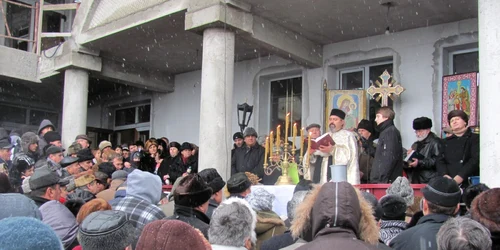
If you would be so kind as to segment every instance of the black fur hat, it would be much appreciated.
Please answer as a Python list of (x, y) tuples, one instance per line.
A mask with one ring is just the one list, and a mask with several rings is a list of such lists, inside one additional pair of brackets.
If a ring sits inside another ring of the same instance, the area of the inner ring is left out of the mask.
[(332, 109), (330, 115), (330, 116), (334, 115), (332, 116), (336, 116), (344, 120), (346, 115), (345, 112), (339, 109)]
[(413, 129), (416, 130), (428, 129), (432, 128), (432, 120), (426, 117), (420, 117), (413, 120)]

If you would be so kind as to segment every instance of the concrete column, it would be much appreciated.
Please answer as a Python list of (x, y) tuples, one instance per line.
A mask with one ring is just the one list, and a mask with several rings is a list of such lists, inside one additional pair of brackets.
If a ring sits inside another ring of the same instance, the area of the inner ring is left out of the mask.
[(232, 147), (231, 139), (232, 133), (231, 129), (232, 125), (232, 105), (234, 69), (235, 36), (234, 32), (216, 28), (209, 28), (204, 31), (203, 36), (203, 49), (200, 110), (199, 165), (199, 170), (207, 168), (215, 168), (226, 181), (230, 174), (230, 151)]
[(479, 20), (479, 47), (480, 89), (479, 91), (480, 105), (480, 174), (481, 182), (487, 184), (490, 188), (495, 187), (500, 187), (500, 171), (497, 170), (500, 163), (500, 134), (498, 128), (498, 124), (500, 124), (500, 117), (497, 112), (500, 107), (500, 99), (497, 94), (500, 93), (500, 70), (498, 67), (500, 64), (500, 34), (500, 14), (500, 1), (496, 0), (479, 0), (478, 4), (479, 10), (478, 18)]
[(63, 106), (62, 129), (62, 143), (64, 148), (69, 147), (77, 135), (86, 133), (87, 119), (88, 93), (89, 75), (86, 70), (78, 69), (65, 69), (64, 87)]

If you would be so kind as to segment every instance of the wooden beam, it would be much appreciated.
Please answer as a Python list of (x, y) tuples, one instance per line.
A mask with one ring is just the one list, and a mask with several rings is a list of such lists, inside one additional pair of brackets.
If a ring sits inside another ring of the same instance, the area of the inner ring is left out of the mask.
[[(16, 5), (28, 8), (34, 9), (36, 7), (31, 6), (31, 5), (20, 3), (8, 0), (4, 0), (5, 2)], [(0, 0), (0, 1), (1, 3), (2, 1)]]
[(47, 37), (71, 37), (71, 32), (45, 32), (41, 33), (41, 35), (42, 38)]
[(5, 38), (17, 40), (29, 42), (34, 42), (36, 41), (22, 38), (9, 36), (0, 34), (0, 37), (4, 37)]
[(51, 11), (68, 10), (77, 9), (78, 7), (78, 3), (70, 3), (66, 4), (56, 4), (44, 5), (43, 7), (43, 11)]

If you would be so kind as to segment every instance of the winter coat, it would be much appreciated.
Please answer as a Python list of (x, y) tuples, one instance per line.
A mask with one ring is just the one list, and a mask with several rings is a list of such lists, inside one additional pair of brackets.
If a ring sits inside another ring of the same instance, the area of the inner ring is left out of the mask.
[(372, 213), (371, 205), (364, 199), (360, 193), (356, 190), (348, 182), (329, 182), (313, 189), (296, 209), (295, 217), (292, 223), (291, 231), (294, 238), (300, 237), (308, 243), (296, 249), (308, 249), (313, 250), (318, 249), (377, 249), (379, 233), (375, 218)]
[(416, 168), (411, 167), (405, 170), (409, 176), (409, 178), (412, 184), (425, 184), (429, 182), (434, 177), (438, 176), (436, 168), (437, 161), (442, 158), (443, 152), (443, 143), (441, 139), (431, 132), (423, 141), (418, 141), (413, 144), (411, 148), (425, 157), (426, 158), (422, 160), (418, 160), (418, 164)]
[(264, 157), (265, 149), (257, 143), (253, 146), (249, 147), (245, 145), (239, 148), (235, 149), (235, 152), (231, 160), (231, 175), (242, 172), (250, 172), (256, 175), (263, 180), (264, 176), (264, 170), (263, 166), (264, 162)]
[(376, 126), (380, 132), (374, 159), (370, 175), (370, 183), (392, 183), (398, 176), (402, 176), (403, 168), (403, 150), (401, 136), (399, 130), (394, 125), (392, 120), (387, 120)]
[(140, 164), (138, 168), (138, 169), (152, 173), (155, 171), (156, 165), (156, 159), (153, 157), (148, 153), (146, 153), (140, 160)]
[(391, 241), (389, 246), (394, 249), (413, 250), (421, 250), (426, 249), (430, 250), (435, 249), (437, 250), (436, 236), (439, 230), (443, 223), (451, 217), (443, 214), (430, 214), (423, 217), (418, 221), (417, 225), (402, 232), (396, 237)]
[(211, 199), (210, 198), (208, 208), (206, 214), (208, 218), (209, 216), (209, 219), (211, 219), (214, 211), (216, 210), (219, 205), (215, 200)]
[(444, 140), (444, 154), (437, 164), (438, 176), (448, 175), (452, 177), (452, 178), (458, 175), (463, 178), (462, 188), (466, 188), (468, 185), (468, 178), (472, 176), (479, 176), (479, 165), (480, 161), (479, 152), (479, 135), (472, 133), (469, 129), (460, 137), (453, 135), (445, 139)]
[[(166, 184), (166, 182), (163, 177), (166, 175), (169, 175), (172, 163), (174, 158), (173, 158), (169, 155), (162, 160), (159, 167), (156, 171), (156, 173), (160, 178), (162, 181), (162, 183)], [(174, 183), (169, 183), (172, 184)]]
[(166, 218), (173, 220), (179, 220), (187, 223), (202, 232), (206, 239), (208, 239), (208, 232), (210, 221), (210, 219), (202, 212), (190, 207), (175, 205), (174, 212), (173, 216)]
[(198, 173), (198, 159), (197, 157), (193, 155), (189, 157), (186, 163), (184, 163), (182, 155), (178, 155), (174, 160), (171, 166), (170, 173), (170, 183), (172, 184), (180, 177), (191, 167), (191, 173)]
[(51, 201), (42, 197), (35, 196), (29, 195), (25, 195), (29, 198), (33, 200), (38, 207), (42, 206), (45, 203), (49, 201)]
[(43, 136), (40, 135), (43, 128), (50, 126), (52, 126), (54, 131), (55, 131), (55, 127), (50, 120), (46, 119), (43, 119), (38, 129), (37, 135), (39, 135), (38, 148), (38, 154), (40, 155), (44, 155), (43, 149), (44, 149), (48, 144)]
[(360, 179), (361, 183), (369, 183), (370, 179), (369, 177), (370, 175), (373, 163), (376, 150), (376, 143), (374, 143), (374, 138), (373, 134), (369, 137), (368, 141), (362, 137), (361, 142), (361, 150), (359, 150), (360, 153), (358, 158), (359, 164), (359, 169), (362, 174), (363, 172), (363, 174)]
[(275, 236), (263, 242), (260, 248), (262, 250), (273, 250), (280, 249), (289, 246), (293, 244), (298, 240), (293, 238), (290, 231), (286, 231), (284, 234)]
[(275, 212), (271, 211), (256, 211), (257, 217), (257, 221), (255, 230), (257, 238), (257, 243), (255, 249), (259, 250), (263, 242), (273, 237), (274, 236), (283, 234), (287, 229), (285, 226), (284, 222)]
[(39, 208), (42, 216), (42, 222), (50, 226), (55, 232), (66, 248), (68, 248), (75, 243), (78, 229), (78, 227), (75, 216), (74, 216), (69, 209), (58, 201), (53, 200), (45, 203)]
[(120, 179), (116, 179), (111, 181), (110, 186), (108, 189), (102, 191), (97, 194), (96, 195), (97, 198), (101, 198), (109, 202), (111, 200), (115, 198), (116, 189), (122, 184), (123, 184), (124, 180)]

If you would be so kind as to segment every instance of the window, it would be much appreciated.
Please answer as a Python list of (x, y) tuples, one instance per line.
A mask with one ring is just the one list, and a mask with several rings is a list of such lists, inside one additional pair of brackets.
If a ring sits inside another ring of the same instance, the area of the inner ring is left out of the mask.
[(41, 120), (47, 119), (55, 123), (59, 120), (58, 119), (59, 115), (56, 113), (43, 111), (37, 110), (30, 110), (30, 115), (29, 124), (38, 126), (43, 121)]
[(26, 119), (27, 109), (23, 108), (4, 105), (0, 105), (0, 110), (2, 110), (2, 112), (0, 112), (0, 121), (3, 122), (9, 122), (21, 124), (26, 124)]
[[(368, 88), (378, 80), (380, 81), (379, 77), (386, 69), (392, 76), (393, 72), (393, 64), (391, 60), (386, 62), (376, 63), (353, 67), (339, 70), (339, 75), (340, 89), (345, 90), (359, 90)], [(368, 115), (369, 120), (374, 121), (375, 117), (375, 113), (378, 108), (381, 107), (380, 103), (368, 96), (369, 104), (369, 110)], [(392, 108), (393, 104), (392, 99), (389, 98), (388, 102), (388, 106)]]
[(450, 59), (451, 65), (449, 74), (451, 75), (464, 73), (475, 72), (479, 72), (479, 56), (477, 47), (472, 49), (464, 50), (460, 50), (450, 53)]
[(145, 104), (147, 105), (141, 105), (137, 106), (118, 109), (115, 112), (115, 127), (121, 126), (132, 125), (139, 123), (145, 123), (150, 122), (151, 105), (149, 104)]
[[(290, 112), (290, 120), (292, 124), (296, 123), (299, 132), (302, 125), (301, 121), (302, 113), (302, 76), (293, 78), (271, 81), (271, 118), (270, 122), (271, 130), (275, 131), (277, 126), (281, 124), (281, 132), (284, 136), (286, 114)], [(292, 137), (292, 131), (293, 127), (289, 126), (288, 134)]]

